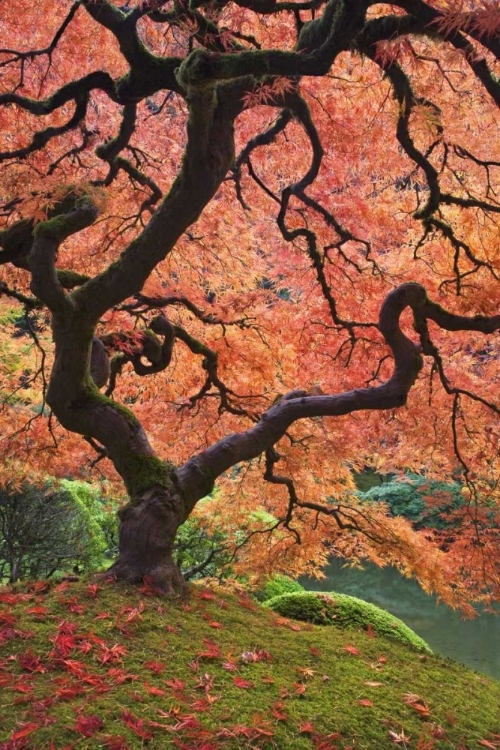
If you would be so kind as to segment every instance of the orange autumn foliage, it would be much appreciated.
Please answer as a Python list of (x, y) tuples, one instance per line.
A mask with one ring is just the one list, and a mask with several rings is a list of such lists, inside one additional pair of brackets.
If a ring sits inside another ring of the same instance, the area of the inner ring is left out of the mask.
[[(133, 480), (92, 422), (73, 424), (71, 410), (49, 394), (66, 365), (52, 369), (58, 346), (68, 348), (74, 304), (86, 326), (85, 305), (96, 303), (95, 334), (126, 343), (108, 354), (130, 354), (140, 332), (161, 312), (174, 327), (175, 343), (169, 368), (140, 378), (124, 357), (107, 408), (118, 419), (116, 404), (128, 405), (150, 438), (151, 453), (190, 473), (195, 456), (211, 461), (210, 448), (248, 430), (265, 431), (267, 415), (293, 413), (289, 423), (255, 455), (238, 453), (211, 471), (218, 490), (193, 512), (204, 515), (208, 529), (224, 529), (235, 541), (237, 571), (262, 574), (276, 569), (294, 574), (318, 570), (330, 554), (396, 566), (453, 605), (500, 600), (499, 382), (500, 146), (498, 137), (500, 10), (496, 2), (434, 0), (294, 2), (267, 0), (183, 3), (86, 0), (72, 6), (48, 0), (8, 5), (2, 10), (0, 105), (1, 212), (0, 253), (1, 482), (17, 482), (46, 474), (125, 482), (131, 496)], [(431, 533), (416, 533), (404, 519), (388, 517), (385, 507), (364, 505), (356, 495), (352, 472), (368, 467), (384, 474), (409, 470), (434, 478), (460, 477), (466, 502), (460, 529), (443, 549)], [(378, 403), (376, 389), (393, 380), (395, 350), (389, 332), (413, 342), (411, 370), (400, 397)], [(398, 288), (405, 298), (387, 331), (378, 318), (385, 299)], [(119, 264), (143, 242), (141, 261), (126, 267), (127, 284), (118, 290)], [(58, 229), (58, 218), (90, 211), (76, 229)], [(92, 330), (80, 343), (88, 371)], [(343, 411), (338, 398), (352, 391), (353, 406)], [(427, 290), (427, 299), (412, 299), (418, 284)], [(146, 238), (154, 221), (160, 229), (152, 241)], [(357, 389), (372, 389), (366, 404)], [(47, 250), (34, 249), (47, 237)]]

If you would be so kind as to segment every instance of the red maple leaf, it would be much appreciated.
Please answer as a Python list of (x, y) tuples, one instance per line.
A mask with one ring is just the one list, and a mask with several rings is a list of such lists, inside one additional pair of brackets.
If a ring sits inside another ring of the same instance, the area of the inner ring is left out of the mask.
[(249, 689), (254, 687), (254, 682), (250, 681), (237, 676), (233, 678), (233, 684), (237, 687), (241, 689)]
[(34, 731), (40, 728), (40, 725), (34, 722), (27, 722), (29, 723), (20, 724), (20, 729), (14, 731), (9, 738), (11, 742), (16, 742), (26, 737)]
[(121, 715), (122, 720), (129, 728), (135, 734), (143, 739), (147, 740), (152, 738), (153, 736), (152, 732), (146, 728), (143, 720), (136, 716), (128, 710), (124, 710)]
[(103, 728), (104, 722), (96, 715), (85, 716), (83, 714), (79, 715), (75, 724), (72, 730), (86, 737), (90, 737)]

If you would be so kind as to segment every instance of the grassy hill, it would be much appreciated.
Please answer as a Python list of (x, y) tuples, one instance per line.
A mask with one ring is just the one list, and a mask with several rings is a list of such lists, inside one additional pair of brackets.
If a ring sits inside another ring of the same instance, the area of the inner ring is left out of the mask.
[(242, 748), (312, 750), (400, 748), (461, 750), (500, 747), (500, 683), (473, 672), (453, 662), (422, 654), (373, 633), (293, 622), (264, 609), (249, 598), (220, 594), (194, 586), (189, 601), (173, 604), (155, 596), (154, 592), (99, 583), (65, 582), (51, 586), (40, 581), (31, 587), (0, 590), (0, 750), (35, 750), (173, 748), (184, 750), (206, 750)]

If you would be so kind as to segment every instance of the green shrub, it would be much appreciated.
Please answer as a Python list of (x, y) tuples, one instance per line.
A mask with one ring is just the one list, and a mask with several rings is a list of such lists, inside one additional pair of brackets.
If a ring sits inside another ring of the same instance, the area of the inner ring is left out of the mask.
[(260, 603), (283, 594), (298, 593), (304, 592), (306, 590), (297, 581), (285, 575), (277, 574), (268, 579), (264, 585), (253, 593), (253, 595)]
[(452, 516), (456, 510), (462, 508), (466, 501), (461, 493), (462, 486), (456, 481), (443, 482), (429, 479), (423, 476), (406, 473), (403, 477), (371, 487), (368, 491), (358, 493), (362, 499), (369, 502), (382, 502), (387, 505), (392, 515), (405, 517), (411, 522), (415, 529), (428, 528), (443, 530), (454, 528), (460, 522)]
[(116, 546), (117, 529), (116, 504), (105, 503), (100, 496), (99, 488), (84, 482), (65, 480), (57, 482), (49, 477), (43, 486), (37, 486), (24, 482), (20, 487), (8, 483), (0, 487), (0, 579), (12, 582), (28, 578), (32, 579), (49, 577), (58, 572), (74, 571), (79, 572), (96, 570), (104, 566), (108, 552), (112, 554)]
[(428, 644), (400, 620), (385, 610), (352, 596), (333, 592), (327, 593), (306, 592), (298, 593), (284, 594), (265, 601), (263, 606), (271, 609), (282, 616), (321, 625), (335, 625), (345, 628), (354, 627), (366, 629), (370, 626), (376, 634), (392, 638), (423, 652), (432, 653)]
[(116, 497), (102, 498), (99, 485), (77, 480), (61, 480), (59, 484), (59, 490), (61, 497), (74, 507), (78, 512), (83, 529), (83, 534), (78, 546), (81, 557), (80, 566), (87, 571), (99, 569), (106, 565), (108, 560), (115, 557), (118, 551), (118, 518), (117, 514), (119, 503)]

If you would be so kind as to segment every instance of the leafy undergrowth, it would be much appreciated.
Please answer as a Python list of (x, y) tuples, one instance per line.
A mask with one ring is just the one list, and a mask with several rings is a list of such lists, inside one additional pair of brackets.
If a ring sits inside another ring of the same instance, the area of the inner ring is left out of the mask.
[(53, 586), (40, 582), (24, 588), (0, 590), (0, 750), (171, 748), (202, 750), (242, 748), (310, 750), (408, 748), (421, 750), (500, 747), (500, 684), (449, 661), (417, 653), (396, 642), (365, 632), (317, 626), (286, 620), (241, 596), (221, 595), (194, 586), (189, 601), (173, 604), (155, 596), (151, 591), (84, 582), (65, 582)]

